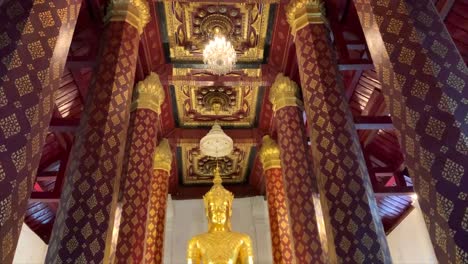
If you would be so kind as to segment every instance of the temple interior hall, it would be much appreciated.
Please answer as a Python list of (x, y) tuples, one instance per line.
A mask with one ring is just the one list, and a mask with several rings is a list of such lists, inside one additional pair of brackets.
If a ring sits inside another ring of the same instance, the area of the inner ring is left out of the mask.
[(0, 0), (0, 264), (59, 264), (63, 263), (146, 264), (317, 264), (325, 263), (468, 264), (468, 0), (63, 0)]

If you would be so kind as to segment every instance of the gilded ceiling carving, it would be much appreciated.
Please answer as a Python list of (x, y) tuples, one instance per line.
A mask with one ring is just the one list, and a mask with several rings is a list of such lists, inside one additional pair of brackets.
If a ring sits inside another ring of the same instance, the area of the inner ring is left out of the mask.
[(213, 169), (215, 168), (217, 163), (220, 169), (220, 173), (224, 183), (242, 183), (246, 181), (249, 157), (251, 152), (251, 144), (245, 143), (239, 143), (234, 145), (234, 150), (230, 155), (216, 159), (202, 154), (197, 143), (181, 143), (182, 167), (182, 183), (187, 185), (200, 184), (207, 184), (212, 182)]
[(170, 58), (176, 61), (202, 61), (202, 56), (203, 48), (213, 36), (217, 32), (227, 37), (232, 43), (238, 55), (238, 62), (257, 62), (263, 60), (264, 49), (270, 8), (269, 4), (257, 3), (223, 3), (222, 1), (218, 4), (203, 2), (189, 2), (169, 1), (164, 3), (165, 9), (167, 30), (169, 39), (170, 51)]
[(256, 108), (258, 101), (258, 87), (246, 86), (229, 87), (227, 86), (208, 86), (183, 85), (173, 87), (177, 103), (177, 108), (179, 123), (182, 127), (211, 126), (216, 120), (221, 126), (242, 127), (253, 127), (256, 115)]

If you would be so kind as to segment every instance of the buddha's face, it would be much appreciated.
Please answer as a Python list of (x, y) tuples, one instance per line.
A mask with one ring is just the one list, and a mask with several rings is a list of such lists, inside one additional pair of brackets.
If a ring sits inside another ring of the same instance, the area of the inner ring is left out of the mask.
[(229, 203), (228, 201), (218, 200), (210, 200), (208, 204), (207, 203), (208, 209), (207, 207), (208, 213), (208, 220), (213, 224), (221, 225), (225, 225), (227, 222), (229, 217), (230, 207)]

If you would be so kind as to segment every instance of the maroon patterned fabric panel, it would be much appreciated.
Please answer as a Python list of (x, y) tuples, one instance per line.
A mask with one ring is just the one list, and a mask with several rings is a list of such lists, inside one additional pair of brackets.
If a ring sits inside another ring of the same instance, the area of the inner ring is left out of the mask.
[(153, 158), (156, 145), (157, 126), (158, 114), (148, 109), (137, 109), (131, 113), (130, 121), (130, 125), (127, 143), (129, 150), (126, 152), (128, 156), (127, 163), (124, 167), (123, 176), (123, 187), (122, 210), (116, 254), (116, 263), (141, 263), (143, 260), (145, 241), (146, 225), (148, 209), (148, 203), (150, 195), (151, 179), (153, 176)]
[(145, 264), (162, 264), (163, 262), (165, 217), (166, 213), (168, 190), (168, 182), (169, 174), (166, 170), (155, 169), (151, 181), (151, 187), (150, 202), (148, 208), (147, 234), (146, 239)]
[(287, 106), (276, 111), (275, 116), (277, 124), (278, 141), (278, 145), (280, 149), (280, 156), (289, 213), (289, 220), (291, 227), (297, 263), (325, 263), (325, 259), (319, 232), (313, 198), (317, 193), (316, 181), (312, 173), (310, 166), (310, 159), (306, 139), (307, 139), (302, 115), (300, 108), (293, 106)]
[(405, 152), (406, 163), (413, 181), (437, 257), (440, 263), (468, 263), (468, 90), (468, 69), (431, 1), (401, 0), (366, 1), (355, 0), (355, 4), (367, 41), (372, 44), (369, 48), (393, 122), (399, 133), (401, 145)]
[(292, 233), (288, 215), (287, 200), (284, 187), (284, 182), (281, 168), (271, 168), (264, 171), (268, 207), (272, 246), (273, 259), (274, 263), (285, 264), (290, 264), (297, 263), (295, 256), (293, 242)]
[[(43, 146), (48, 130), (54, 104), (54, 91), (58, 88), (80, 8), (81, 0), (56, 0), (52, 4), (46, 1), (21, 0), (23, 1), (8, 0), (0, 2), (0, 15), (1, 19), (0, 28), (0, 263), (12, 263), (17, 243), (23, 222), (26, 207), (34, 182)], [(60, 38), (60, 46), (56, 43)]]
[(295, 39), (305, 111), (308, 119), (312, 152), (312, 158), (315, 174), (318, 178), (328, 242), (329, 255), (339, 263), (390, 263), (391, 259), (371, 184), (349, 107), (345, 98), (342, 81), (338, 71), (333, 47), (328, 38), (329, 34), (325, 24), (310, 24), (296, 32)]
[(89, 95), (71, 154), (71, 161), (68, 168), (62, 193), (61, 200), (50, 242), (46, 262), (51, 263), (66, 263), (70, 262), (89, 263), (99, 263), (103, 262), (109, 228), (116, 205), (121, 173), (129, 119), (130, 102), (133, 88), (139, 39), (138, 31), (132, 26), (124, 22), (109, 22), (105, 29), (103, 46), (93, 83), (90, 88)]

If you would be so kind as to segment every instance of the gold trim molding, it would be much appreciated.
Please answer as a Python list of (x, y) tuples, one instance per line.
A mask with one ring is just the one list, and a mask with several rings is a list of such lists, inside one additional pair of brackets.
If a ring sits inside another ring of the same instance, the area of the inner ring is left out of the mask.
[(277, 112), (276, 111), (284, 107), (289, 106), (293, 106), (303, 108), (303, 102), (299, 98), (299, 88), (297, 84), (289, 78), (285, 76), (281, 73), (279, 73), (276, 78), (270, 90), (269, 99), (273, 106), (273, 111)]
[(131, 111), (138, 109), (149, 109), (159, 114), (161, 110), (161, 106), (165, 99), (165, 93), (163, 87), (157, 74), (152, 72), (142, 81), (141, 81), (136, 85), (133, 97), (133, 101), (131, 105)]
[(149, 22), (151, 17), (149, 8), (147, 0), (111, 0), (109, 5), (107, 14), (105, 18), (105, 22), (112, 21), (123, 21), (128, 23), (137, 29), (140, 35), (142, 33), (144, 28)]
[(269, 135), (265, 135), (262, 140), (262, 146), (259, 152), (259, 156), (263, 167), (264, 172), (265, 171), (272, 168), (281, 168), (280, 152), (279, 148), (277, 144)]
[(153, 168), (154, 170), (158, 169), (166, 171), (170, 173), (172, 165), (172, 152), (169, 143), (170, 142), (166, 139), (162, 139), (158, 146), (156, 147), (154, 155), (153, 164)]
[(286, 7), (286, 12), (287, 20), (291, 27), (292, 33), (294, 36), (297, 32), (297, 31), (309, 24), (326, 24), (327, 22), (325, 15), (325, 8), (322, 0), (291, 0), (289, 4)]

